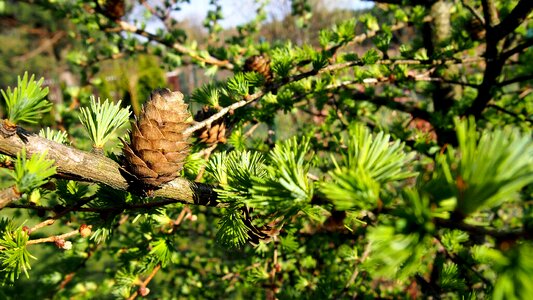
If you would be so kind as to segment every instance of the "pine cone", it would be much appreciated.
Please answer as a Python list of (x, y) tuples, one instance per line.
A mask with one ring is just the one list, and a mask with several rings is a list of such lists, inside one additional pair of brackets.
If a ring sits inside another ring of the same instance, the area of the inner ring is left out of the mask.
[(102, 6), (102, 12), (108, 17), (114, 20), (119, 20), (124, 16), (125, 12), (125, 1), (123, 0), (104, 0)]
[(262, 55), (255, 55), (250, 57), (245, 61), (244, 70), (245, 72), (249, 72), (254, 71), (264, 76), (266, 82), (270, 82), (272, 79), (272, 72), (270, 68), (270, 59)]
[(123, 151), (127, 162), (127, 169), (141, 181), (147, 185), (157, 186), (170, 181), (177, 177), (179, 172), (182, 168), (189, 149), (188, 136), (181, 134), (189, 125), (188, 121), (190, 114), (183, 100), (183, 94), (165, 89), (159, 89), (152, 92), (148, 101), (144, 105), (139, 118), (132, 122), (132, 130), (130, 134), (130, 144), (124, 143)]
[[(222, 143), (226, 143), (226, 125), (224, 121), (224, 117), (212, 122), (210, 126), (206, 127), (201, 131), (197, 131), (198, 137), (201, 141), (209, 145), (212, 145), (217, 142)], [(205, 106), (195, 115), (195, 120), (200, 122), (210, 117), (219, 111), (217, 109)]]

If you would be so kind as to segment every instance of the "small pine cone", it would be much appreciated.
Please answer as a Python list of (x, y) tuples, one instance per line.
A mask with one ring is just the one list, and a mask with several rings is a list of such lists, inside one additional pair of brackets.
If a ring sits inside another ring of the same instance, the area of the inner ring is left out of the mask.
[(104, 0), (103, 7), (103, 13), (110, 18), (114, 20), (119, 20), (124, 16), (125, 12), (125, 1), (123, 0)]
[(188, 121), (190, 114), (183, 100), (183, 94), (179, 92), (172, 92), (167, 89), (159, 89), (152, 92), (149, 99), (144, 105), (140, 115), (136, 122), (132, 122), (132, 130), (130, 134), (130, 144), (124, 143), (123, 151), (127, 162), (127, 169), (141, 181), (147, 185), (157, 186), (175, 179), (182, 168), (189, 149), (188, 136), (182, 133), (189, 125)]
[(270, 82), (271, 81), (273, 76), (270, 67), (270, 59), (262, 55), (255, 55), (250, 57), (245, 61), (244, 70), (246, 72), (250, 72), (254, 71), (264, 76), (266, 82)]
[[(216, 143), (226, 143), (226, 125), (223, 117), (211, 123), (211, 125), (198, 132), (197, 132), (199, 140), (209, 145), (212, 145)], [(195, 115), (195, 120), (200, 122), (210, 117), (219, 111), (216, 109), (205, 106)]]

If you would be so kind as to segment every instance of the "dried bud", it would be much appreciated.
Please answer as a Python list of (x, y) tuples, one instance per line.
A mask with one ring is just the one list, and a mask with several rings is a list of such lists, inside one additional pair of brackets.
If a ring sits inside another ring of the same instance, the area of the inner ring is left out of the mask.
[(55, 245), (59, 248), (65, 250), (70, 250), (72, 247), (72, 242), (68, 241), (66, 241), (63, 239), (55, 239)]
[(82, 224), (79, 229), (80, 235), (84, 238), (86, 238), (91, 235), (92, 231), (92, 225), (90, 225)]
[(23, 226), (22, 229), (22, 231), (26, 232), (27, 235), (30, 235), (31, 233), (31, 229), (27, 226)]
[(138, 293), (143, 297), (147, 296), (150, 292), (150, 289), (146, 287), (142, 286), (138, 289)]

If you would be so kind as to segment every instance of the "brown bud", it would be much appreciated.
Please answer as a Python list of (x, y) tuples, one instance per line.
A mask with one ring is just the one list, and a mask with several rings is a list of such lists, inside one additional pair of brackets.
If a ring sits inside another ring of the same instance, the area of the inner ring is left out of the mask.
[(31, 229), (27, 226), (23, 226), (22, 229), (22, 231), (26, 232), (26, 234), (30, 235), (31, 233)]
[(90, 225), (82, 224), (79, 229), (80, 235), (84, 238), (86, 238), (91, 235), (92, 231), (92, 225)]
[(138, 293), (143, 297), (147, 296), (150, 292), (150, 289), (146, 287), (142, 286), (138, 289)]
[(72, 247), (72, 242), (68, 241), (67, 241), (64, 239), (56, 238), (54, 241), (55, 245), (59, 248), (65, 250), (70, 250)]

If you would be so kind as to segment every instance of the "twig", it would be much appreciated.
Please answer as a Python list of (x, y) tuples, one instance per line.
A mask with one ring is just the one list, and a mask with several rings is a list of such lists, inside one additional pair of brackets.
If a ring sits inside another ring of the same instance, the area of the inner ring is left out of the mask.
[(67, 34), (66, 33), (65, 31), (56, 31), (52, 36), (52, 37), (44, 41), (36, 48), (28, 52), (23, 55), (16, 57), (13, 58), (14, 61), (26, 61), (39, 54), (56, 43)]
[(489, 287), (492, 287), (492, 283), (478, 272), (477, 270), (466, 261), (459, 256), (454, 255), (449, 252), (443, 244), (440, 238), (440, 236), (435, 236), (436, 241), (441, 245), (447, 257), (451, 260), (456, 264), (460, 266), (465, 266), (479, 278)]
[(84, 198), (79, 201), (75, 204), (70, 207), (68, 207), (56, 214), (52, 217), (33, 226), (29, 231), (30, 234), (35, 231), (39, 229), (44, 227), (49, 226), (55, 223), (55, 221), (68, 213), (86, 204), (95, 199), (97, 198), (94, 194), (93, 196)]
[[(190, 135), (194, 132), (210, 125), (231, 111), (249, 104), (257, 100), (269, 92), (277, 89), (289, 83), (294, 82), (313, 76), (320, 74), (334, 71), (354, 66), (363, 66), (364, 62), (360, 60), (347, 62), (330, 65), (318, 70), (313, 70), (295, 75), (282, 82), (279, 82), (268, 87), (251, 95), (247, 95), (244, 99), (222, 109), (218, 112), (205, 120), (201, 122), (198, 122), (188, 128), (184, 131), (184, 135)], [(411, 59), (393, 59), (379, 60), (374, 64), (393, 65), (399, 64), (416, 65), (439, 65), (466, 64), (478, 62), (485, 60), (486, 59), (479, 57), (468, 57), (470, 58), (459, 59), (455, 58), (451, 59), (429, 59), (425, 60)]]
[(244, 137), (246, 138), (251, 136), (255, 131), (261, 124), (262, 123), (255, 123), (255, 124), (251, 126), (243, 136)]
[(371, 251), (372, 244), (371, 240), (365, 247), (365, 249), (360, 259), (358, 259), (357, 263), (356, 263), (354, 271), (343, 289), (341, 293), (338, 297), (335, 297), (338, 299), (343, 298), (346, 293), (351, 285), (354, 283), (360, 272), (359, 268), (359, 264), (363, 263), (368, 257)]
[(477, 10), (467, 3), (466, 2), (465, 0), (461, 0), (462, 5), (470, 11), (476, 18), (477, 19), (482, 23), (480, 24), (485, 24), (485, 21), (483, 17)]
[(6, 206), (6, 205), (10, 205), (10, 203), (20, 198), (21, 194), (17, 191), (16, 186), (11, 186), (0, 191), (0, 210)]
[(533, 124), (533, 120), (524, 116), (517, 114), (499, 106), (492, 104), (490, 104), (486, 106), (492, 108), (493, 108), (504, 113), (509, 115), (521, 121), (525, 121), (530, 123)]
[(142, 296), (146, 296), (147, 292), (145, 295), (142, 291), (144, 289), (146, 289), (146, 287), (148, 284), (153, 278), (157, 273), (160, 270), (161, 266), (159, 263), (152, 271), (148, 277), (141, 283), (139, 289), (131, 295), (128, 299), (128, 300), (132, 300), (136, 298), (139, 294), (142, 294)]
[(533, 75), (530, 74), (530, 75), (519, 76), (514, 78), (503, 81), (497, 84), (500, 86), (500, 87), (508, 85), (519, 82), (530, 81), (528, 80), (533, 80)]
[(495, 23), (489, 25), (494, 26), (493, 31), (496, 40), (500, 40), (515, 30), (519, 26), (524, 23), (530, 13), (533, 9), (533, 1), (529, 0), (523, 0), (519, 1), (517, 5), (513, 9), (499, 24), (495, 25), (497, 21), (497, 14), (495, 5), (491, 2), (494, 0), (485, 0), (481, 3), (488, 5), (492, 15), (496, 16), (491, 18), (493, 18)]
[[(218, 142), (215, 142), (214, 144), (209, 147), (205, 149), (204, 149), (203, 153), (204, 159), (206, 162), (207, 163), (212, 152), (218, 145)], [(199, 182), (202, 178), (205, 171), (206, 164), (203, 164), (200, 169), (195, 179), (196, 182)]]
[(202, 56), (196, 53), (196, 51), (188, 48), (182, 44), (177, 42), (170, 42), (162, 39), (156, 35), (150, 33), (141, 29), (134, 25), (123, 21), (118, 21), (117, 23), (121, 30), (134, 33), (147, 38), (150, 40), (169, 47), (175, 50), (184, 55), (187, 55), (193, 59), (197, 60), (204, 63), (212, 65), (231, 70), (235, 67), (227, 60), (220, 60), (210, 55)]
[(512, 56), (525, 50), (533, 46), (533, 38), (528, 38), (530, 39), (526, 39), (525, 41), (511, 49), (508, 50), (501, 54), (501, 58), (502, 60), (506, 60)]
[[(370, 31), (360, 34), (356, 36), (349, 42), (345, 44), (345, 46), (350, 46), (359, 43), (361, 43), (366, 40), (375, 36), (376, 36), (379, 31), (379, 30), (375, 31)], [(404, 22), (400, 22), (396, 24), (395, 24), (390, 27), (390, 30), (394, 32), (395, 31), (402, 29), (411, 25), (412, 24)], [(427, 16), (423, 18), (422, 22), (427, 23), (425, 22), (429, 22), (433, 21), (431, 16)], [(344, 45), (336, 45), (331, 48), (327, 49), (329, 51), (334, 51), (338, 48), (339, 48)]]
[(521, 238), (527, 239), (531, 239), (532, 237), (531, 233), (528, 232), (521, 229), (506, 231), (490, 229), (485, 227), (478, 226), (467, 224), (463, 222), (458, 222), (445, 219), (436, 218), (435, 220), (437, 225), (442, 228), (455, 229), (462, 230), (474, 235), (485, 235), (493, 237), (497, 239), (515, 240)]
[(70, 232), (62, 234), (62, 235), (53, 236), (37, 239), (27, 241), (27, 245), (30, 245), (44, 243), (56, 242), (58, 240), (64, 240), (79, 234), (79, 230), (77, 229)]

